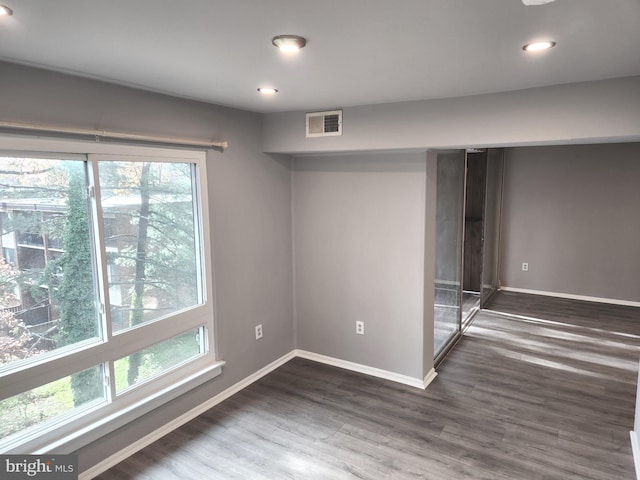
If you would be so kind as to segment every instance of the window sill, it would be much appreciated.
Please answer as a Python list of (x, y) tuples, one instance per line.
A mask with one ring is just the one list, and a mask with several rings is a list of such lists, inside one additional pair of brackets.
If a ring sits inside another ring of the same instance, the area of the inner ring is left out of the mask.
[(32, 450), (32, 453), (39, 454), (51, 453), (64, 454), (72, 453), (85, 446), (139, 418), (157, 408), (171, 401), (221, 374), (224, 361), (218, 361), (204, 369), (197, 372), (168, 387), (162, 389), (127, 407), (100, 419), (44, 445), (39, 445), (34, 449), (24, 444), (19, 447), (20, 450)]

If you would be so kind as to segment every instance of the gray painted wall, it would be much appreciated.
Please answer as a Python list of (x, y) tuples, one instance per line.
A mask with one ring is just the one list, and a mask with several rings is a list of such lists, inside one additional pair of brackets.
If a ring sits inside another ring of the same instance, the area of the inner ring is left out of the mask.
[[(294, 163), (294, 224), (297, 348), (406, 375), (415, 378), (423, 379), (423, 308), (426, 157), (424, 153), (370, 154), (295, 158)], [(365, 336), (355, 334), (355, 320), (365, 321)]]
[[(501, 282), (504, 286), (640, 302), (640, 143), (514, 148), (506, 149), (501, 262)], [(521, 272), (521, 262), (529, 262), (529, 272)]]
[(437, 180), (438, 152), (432, 150), (427, 152), (426, 157), (425, 213), (424, 232), (423, 300), (423, 373), (424, 377), (434, 366), (434, 338), (435, 314), (434, 310), (435, 302), (435, 286), (436, 258), (435, 254), (437, 241), (436, 235), (437, 201)]
[[(0, 119), (156, 135), (179, 136), (231, 143), (226, 153), (208, 153), (219, 357), (227, 362), (220, 377), (79, 451), (81, 471), (207, 400), (295, 347), (419, 378), (431, 368), (433, 355), (433, 248), (433, 175), (426, 177), (425, 152), (307, 157), (296, 158), (292, 184), (290, 161), (285, 157), (265, 155), (262, 151), (287, 153), (472, 146), (489, 146), (617, 140), (640, 137), (640, 77), (463, 98), (349, 108), (345, 110), (343, 137), (304, 139), (304, 114), (297, 112), (265, 116), (0, 62)], [(628, 186), (638, 184), (638, 146), (581, 147), (579, 156), (564, 148), (512, 150), (514, 157), (509, 184), (516, 185), (505, 205), (514, 202), (503, 238), (510, 238), (503, 255), (503, 284), (563, 292), (580, 277), (579, 295), (610, 296), (638, 300), (638, 254), (621, 255), (639, 241), (637, 215), (638, 196)], [(533, 284), (521, 281), (516, 270), (526, 252)], [(550, 275), (544, 266), (571, 259), (573, 263), (562, 271), (573, 275)], [(295, 261), (297, 325), (293, 313), (292, 257)], [(355, 337), (355, 319), (365, 320), (365, 337)], [(253, 326), (263, 323), (265, 339), (253, 341)], [(553, 208), (544, 210), (548, 218), (534, 212), (541, 200)], [(585, 228), (591, 218), (598, 218), (598, 228)], [(606, 285), (612, 278), (627, 291)], [(530, 245), (531, 231), (539, 240)], [(563, 186), (570, 185), (571, 194), (564, 193)], [(587, 206), (575, 200), (578, 193)]]
[[(640, 440), (639, 435), (640, 437), (640, 368), (639, 370), (637, 386), (636, 403), (634, 422), (634, 428), (633, 433), (636, 437), (637, 440)], [(640, 462), (640, 458), (636, 459), (636, 463)]]
[(364, 106), (345, 108), (343, 114), (343, 136), (305, 139), (305, 112), (290, 112), (265, 115), (264, 151), (281, 153), (334, 152), (410, 149), (514, 146), (544, 144), (584, 143), (640, 140), (640, 76), (620, 79), (564, 85), (502, 93), (445, 99)]
[[(220, 377), (79, 451), (80, 470), (84, 470), (246, 377), (294, 348), (293, 320), (291, 214), (291, 173), (289, 160), (261, 154), (261, 115), (166, 96), (6, 63), (0, 63), (0, 120), (50, 124), (89, 129), (93, 128), (154, 135), (182, 136), (201, 140), (228, 140), (230, 147), (223, 153), (210, 152), (207, 159), (217, 313), (217, 341), (219, 358), (227, 362)], [(254, 324), (263, 323), (264, 339), (254, 340)]]

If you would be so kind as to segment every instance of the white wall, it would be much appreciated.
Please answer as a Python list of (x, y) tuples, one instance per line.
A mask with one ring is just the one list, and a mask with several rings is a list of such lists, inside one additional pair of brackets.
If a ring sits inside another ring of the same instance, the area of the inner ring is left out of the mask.
[[(404, 153), (400, 154), (370, 154), (295, 158), (294, 163), (294, 248), (297, 348), (377, 368), (423, 380), (423, 369), (423, 291), (426, 153)], [(355, 320), (365, 321), (365, 336), (355, 334)]]
[[(508, 287), (636, 302), (640, 301), (640, 143), (534, 147), (506, 149), (505, 159), (501, 262), (501, 284)], [(523, 272), (521, 268), (522, 262), (529, 262), (529, 272)]]
[(516, 146), (522, 145), (606, 142), (640, 140), (640, 76), (620, 79), (572, 84), (493, 94), (434, 100), (374, 105), (345, 108), (343, 114), (343, 136), (305, 139), (305, 112), (290, 112), (265, 115), (264, 138), (264, 150), (268, 152), (290, 153), (363, 151), (409, 149)]
[[(48, 123), (71, 128), (100, 129), (153, 135), (229, 141), (229, 149), (223, 153), (211, 152), (207, 155), (217, 318), (217, 341), (219, 358), (227, 361), (221, 376), (77, 452), (82, 471), (207, 400), (293, 349), (292, 247), (291, 236), (291, 174), (289, 160), (262, 154), (261, 138), (262, 119), (260, 115), (161, 95), (11, 64), (0, 62), (0, 120), (31, 123)], [(264, 338), (257, 342), (254, 337), (254, 325), (263, 323)]]

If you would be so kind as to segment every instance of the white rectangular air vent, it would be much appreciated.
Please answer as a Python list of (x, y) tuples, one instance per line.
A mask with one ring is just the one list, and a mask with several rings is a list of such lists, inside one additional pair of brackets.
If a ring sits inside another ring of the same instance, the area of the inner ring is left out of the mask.
[(336, 110), (332, 111), (306, 113), (306, 137), (337, 136), (342, 134), (342, 110)]

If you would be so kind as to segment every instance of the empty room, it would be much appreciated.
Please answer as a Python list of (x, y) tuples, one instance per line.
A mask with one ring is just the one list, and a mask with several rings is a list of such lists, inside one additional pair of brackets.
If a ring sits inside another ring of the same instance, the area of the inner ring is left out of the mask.
[(289, 0), (190, 0), (186, 2), (0, 1), (0, 470), (2, 478), (157, 479), (634, 479), (640, 462), (640, 413), (636, 414), (640, 331), (640, 4), (637, 0), (402, 0), (293, 1)]

